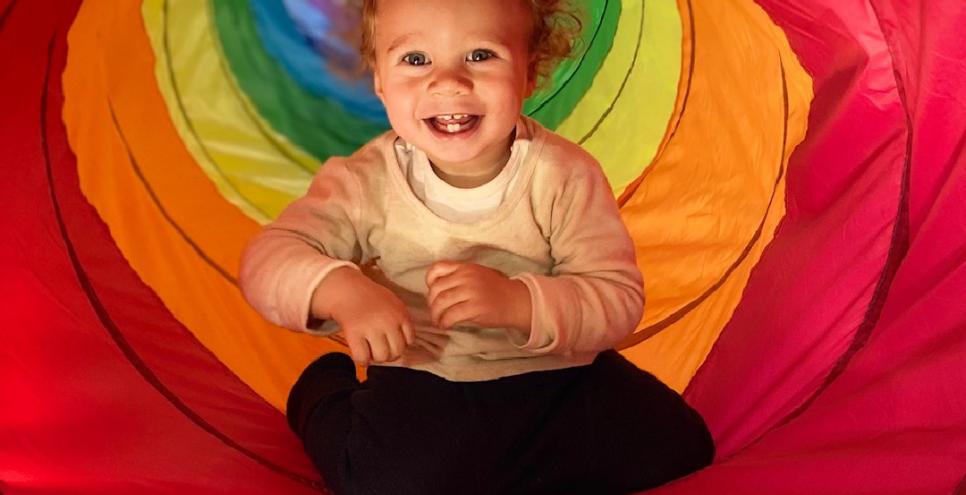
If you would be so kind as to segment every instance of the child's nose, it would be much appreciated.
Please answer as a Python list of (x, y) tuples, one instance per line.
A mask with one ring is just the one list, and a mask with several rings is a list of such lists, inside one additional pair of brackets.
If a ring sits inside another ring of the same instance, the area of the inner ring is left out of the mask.
[(455, 96), (469, 94), (473, 88), (473, 81), (464, 67), (454, 67), (452, 68), (440, 68), (435, 71), (429, 86), (429, 90), (432, 95), (447, 96)]

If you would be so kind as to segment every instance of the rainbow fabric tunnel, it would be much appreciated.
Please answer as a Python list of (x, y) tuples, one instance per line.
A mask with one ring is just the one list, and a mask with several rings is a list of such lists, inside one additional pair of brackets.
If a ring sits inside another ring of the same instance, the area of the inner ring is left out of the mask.
[[(716, 463), (655, 493), (950, 493), (966, 489), (966, 93), (966, 5), (960, 0), (583, 0), (586, 19), (578, 56), (556, 69), (552, 84), (528, 100), (524, 112), (591, 151), (602, 162), (633, 238), (647, 285), (645, 316), (622, 353), (678, 390), (704, 415), (719, 445)], [(236, 281), (240, 251), (251, 236), (300, 193), (327, 156), (346, 154), (387, 128), (384, 112), (367, 85), (336, 70), (356, 57), (338, 34), (347, 27), (345, 3), (335, 0), (0, 0), (0, 195), (5, 226), (0, 251), (0, 493), (317, 493), (325, 488), (285, 425), (282, 409), (288, 388), (305, 365), (322, 352), (344, 349), (339, 342), (281, 330), (265, 322), (242, 300)]]

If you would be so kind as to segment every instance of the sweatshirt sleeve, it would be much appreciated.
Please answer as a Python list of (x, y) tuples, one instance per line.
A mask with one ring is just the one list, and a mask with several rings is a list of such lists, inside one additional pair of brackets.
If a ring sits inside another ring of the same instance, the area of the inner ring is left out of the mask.
[(642, 316), (644, 299), (642, 277), (637, 266), (633, 243), (621, 218), (610, 188), (599, 166), (594, 161), (591, 166), (575, 168), (553, 199), (550, 223), (550, 246), (555, 265), (549, 276), (526, 273), (513, 277), (526, 285), (530, 292), (532, 305), (531, 332), (528, 339), (517, 334), (515, 345), (530, 352), (563, 354), (607, 350), (634, 331)]
[(358, 180), (347, 167), (344, 158), (334, 158), (327, 161), (314, 178), (306, 194), (289, 205), (276, 220), (267, 225), (250, 241), (242, 255), (239, 276), (239, 285), (246, 300), (267, 320), (286, 328), (324, 335), (332, 333), (338, 329), (334, 321), (315, 320), (310, 313), (310, 304), (313, 293), (324, 277), (334, 269), (345, 266), (358, 269), (362, 254), (357, 233), (360, 218), (361, 190)]

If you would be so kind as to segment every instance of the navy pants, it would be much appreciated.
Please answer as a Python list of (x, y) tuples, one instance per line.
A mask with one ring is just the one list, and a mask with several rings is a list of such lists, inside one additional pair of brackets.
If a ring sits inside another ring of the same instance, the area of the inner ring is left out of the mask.
[(451, 382), (427, 372), (394, 367), (370, 366), (366, 382), (357, 381), (352, 360), (344, 354), (327, 354), (308, 366), (292, 389), (288, 401), (288, 420), (329, 488), (336, 494), (368, 495), (499, 494), (623, 494), (659, 485), (709, 465), (714, 455), (713, 441), (701, 417), (675, 392), (613, 351), (606, 351), (588, 366), (524, 374), (485, 382)]

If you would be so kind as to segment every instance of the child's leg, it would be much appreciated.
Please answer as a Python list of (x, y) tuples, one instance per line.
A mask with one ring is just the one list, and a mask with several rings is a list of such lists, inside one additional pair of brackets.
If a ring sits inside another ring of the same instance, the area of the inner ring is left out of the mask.
[(600, 480), (600, 493), (619, 493), (656, 486), (688, 474), (710, 464), (714, 456), (713, 440), (702, 418), (676, 393), (649, 373), (638, 368), (616, 352), (608, 351), (600, 355), (590, 368), (583, 387), (591, 401), (594, 439), (592, 445), (597, 461), (595, 470)]
[(450, 382), (429, 373), (400, 368), (370, 366), (367, 381), (361, 384), (355, 380), (354, 366), (347, 356), (329, 354), (310, 365), (293, 388), (289, 401), (289, 421), (302, 440), (307, 453), (321, 473), (327, 487), (337, 494), (371, 494), (418, 495), (478, 493), (477, 467), (465, 441), (467, 415), (462, 384)]
[[(639, 369), (613, 350), (600, 354), (592, 365), (549, 372), (532, 373), (492, 384), (504, 388), (502, 393), (479, 394), (493, 413), (486, 426), (495, 449), (482, 463), (490, 466), (499, 483), (495, 493), (527, 495), (614, 495), (632, 493), (681, 477), (710, 463), (714, 452), (713, 442), (700, 416), (684, 402), (679, 395), (648, 373)], [(495, 407), (502, 397), (510, 397), (506, 386), (521, 380), (529, 388), (528, 399), (511, 407)]]
[(338, 456), (345, 450), (346, 436), (350, 426), (350, 395), (361, 387), (356, 377), (355, 366), (347, 355), (339, 353), (330, 353), (319, 358), (305, 369), (290, 392), (287, 403), (287, 418), (291, 428), (303, 443), (306, 451), (320, 472), (327, 487), (335, 493), (344, 493), (341, 483), (343, 475)]
[(453, 494), (620, 494), (659, 485), (707, 465), (713, 457), (713, 443), (701, 418), (675, 392), (613, 351), (602, 354), (589, 366), (521, 375), (488, 382), (452, 383), (428, 373), (399, 368), (371, 367), (366, 384), (355, 382), (354, 368), (348, 357), (321, 359), (307, 369), (290, 396), (289, 415), (309, 454), (334, 493)]

